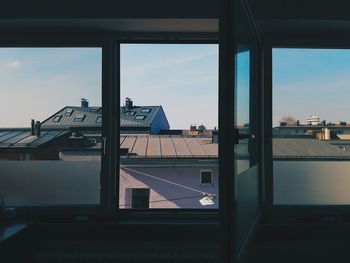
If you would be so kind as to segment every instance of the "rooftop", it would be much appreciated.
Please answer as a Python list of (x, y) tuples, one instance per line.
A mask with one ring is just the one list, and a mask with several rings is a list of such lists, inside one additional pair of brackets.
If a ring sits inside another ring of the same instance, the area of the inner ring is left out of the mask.
[(69, 131), (65, 130), (52, 130), (48, 131), (42, 130), (40, 136), (32, 135), (30, 129), (0, 129), (0, 150), (17, 149), (35, 149), (40, 147), (60, 137), (69, 133)]

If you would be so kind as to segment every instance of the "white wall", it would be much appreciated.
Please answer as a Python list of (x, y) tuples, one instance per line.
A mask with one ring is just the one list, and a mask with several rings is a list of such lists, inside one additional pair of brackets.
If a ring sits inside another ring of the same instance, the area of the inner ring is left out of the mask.
[[(126, 189), (135, 188), (150, 188), (150, 208), (218, 208), (219, 201), (217, 197), (213, 206), (202, 206), (199, 201), (205, 195), (155, 179), (151, 178), (139, 173), (140, 172), (144, 173), (173, 182), (183, 185), (205, 192), (218, 194), (218, 167), (152, 167), (128, 167), (138, 172), (135, 172), (122, 168), (120, 170), (120, 184), (119, 203), (121, 208), (130, 208), (131, 204), (130, 192)], [(214, 182), (212, 185), (200, 185), (200, 170), (213, 170)]]
[(37, 206), (70, 205), (99, 204), (100, 194), (99, 188), (100, 186), (100, 171), (101, 163), (97, 161), (0, 161), (0, 193), (3, 197), (6, 204), (10, 206)]

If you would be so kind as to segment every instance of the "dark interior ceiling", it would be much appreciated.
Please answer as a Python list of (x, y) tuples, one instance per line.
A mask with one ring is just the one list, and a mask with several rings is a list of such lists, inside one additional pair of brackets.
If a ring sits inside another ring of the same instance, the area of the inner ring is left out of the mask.
[[(0, 12), (0, 30), (31, 29), (64, 29), (81, 29), (115, 31), (146, 32), (190, 32), (217, 33), (219, 29), (218, 22), (220, 0), (97, 0), (66, 0), (54, 1), (40, 0), (34, 1), (22, 0), (2, 1)], [(257, 27), (263, 37), (284, 37), (298, 36), (325, 37), (335, 35), (339, 37), (341, 33), (347, 33), (350, 29), (350, 0), (345, 0), (245, 0), (249, 5), (256, 20)]]
[(330, 36), (338, 38), (345, 38), (340, 34), (349, 32), (350, 28), (350, 1), (346, 0), (334, 0), (330, 1), (324, 0), (248, 0), (253, 14), (256, 20), (257, 26), (262, 35), (266, 37), (286, 38), (297, 37), (325, 38)]
[(43, 30), (53, 29), (58, 30), (75, 29), (82, 30), (86, 29), (91, 30), (142, 32), (189, 32), (218, 33), (219, 0), (176, 0), (174, 1), (166, 0), (84, 0), (36, 1), (16, 0), (11, 1), (5, 1), (1, 4), (0, 15), (0, 30), (32, 29), (37, 30), (45, 29)]

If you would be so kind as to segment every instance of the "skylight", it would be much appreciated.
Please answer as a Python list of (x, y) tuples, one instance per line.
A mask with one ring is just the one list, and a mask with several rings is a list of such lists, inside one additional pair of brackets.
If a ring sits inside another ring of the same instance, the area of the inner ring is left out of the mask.
[(136, 112), (132, 111), (128, 111), (124, 114), (128, 116), (131, 116), (135, 115)]
[(75, 116), (74, 121), (77, 122), (82, 122), (85, 117), (85, 114), (79, 113)]
[(90, 107), (89, 110), (91, 112), (98, 112), (100, 109), (100, 107)]
[(143, 113), (150, 113), (151, 112), (151, 108), (142, 108), (141, 111)]
[(62, 116), (63, 115), (58, 115), (54, 117), (53, 122), (59, 122), (61, 120)]
[(67, 110), (66, 108), (65, 116), (71, 116), (74, 110), (72, 108), (68, 108)]
[(135, 118), (137, 120), (143, 120), (145, 117), (145, 115), (136, 115)]
[(98, 116), (96, 120), (96, 123), (102, 123), (102, 116)]

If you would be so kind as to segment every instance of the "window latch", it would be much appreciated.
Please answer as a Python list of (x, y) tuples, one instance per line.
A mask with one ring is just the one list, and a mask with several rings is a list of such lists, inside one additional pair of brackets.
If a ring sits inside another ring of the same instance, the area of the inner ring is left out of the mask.
[(103, 155), (106, 155), (106, 137), (102, 137), (102, 149)]
[(241, 133), (240, 134), (239, 129), (235, 128), (234, 131), (234, 144), (239, 144), (239, 140), (250, 139), (255, 139), (256, 136), (254, 134), (248, 133)]

